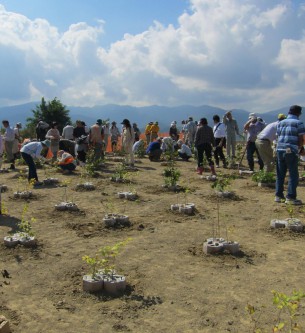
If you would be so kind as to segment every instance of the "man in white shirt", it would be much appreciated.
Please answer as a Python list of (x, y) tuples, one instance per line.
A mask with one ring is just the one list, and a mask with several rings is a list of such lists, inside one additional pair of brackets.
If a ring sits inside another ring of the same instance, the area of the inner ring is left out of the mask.
[(223, 167), (225, 168), (227, 167), (227, 163), (223, 152), (223, 148), (226, 147), (226, 128), (224, 124), (220, 122), (220, 118), (218, 115), (214, 115), (213, 118), (214, 123), (213, 132), (215, 140), (215, 144), (214, 157), (216, 163), (216, 167), (219, 168), (219, 164), (220, 158), (223, 163)]
[(70, 124), (69, 123), (63, 128), (62, 137), (63, 139), (72, 140), (74, 140), (73, 133), (74, 127)]
[(6, 151), (7, 159), (8, 163), (11, 163), (10, 169), (15, 169), (14, 157), (13, 152), (13, 148), (15, 137), (15, 133), (13, 129), (9, 126), (9, 121), (7, 120), (3, 120), (2, 123), (5, 129), (4, 138), (3, 136), (4, 141), (5, 151)]

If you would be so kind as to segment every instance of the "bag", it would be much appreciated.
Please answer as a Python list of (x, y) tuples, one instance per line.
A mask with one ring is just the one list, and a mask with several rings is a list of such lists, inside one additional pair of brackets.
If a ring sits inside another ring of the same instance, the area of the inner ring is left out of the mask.
[(82, 135), (82, 136), (76, 139), (76, 143), (79, 144), (87, 143), (86, 142), (88, 136), (86, 135)]

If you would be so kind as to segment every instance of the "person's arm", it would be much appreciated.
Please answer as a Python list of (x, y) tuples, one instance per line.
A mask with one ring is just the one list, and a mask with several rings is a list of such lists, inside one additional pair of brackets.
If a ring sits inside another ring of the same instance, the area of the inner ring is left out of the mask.
[(244, 126), (244, 131), (248, 131), (249, 128), (252, 121), (252, 119), (251, 119), (247, 121)]

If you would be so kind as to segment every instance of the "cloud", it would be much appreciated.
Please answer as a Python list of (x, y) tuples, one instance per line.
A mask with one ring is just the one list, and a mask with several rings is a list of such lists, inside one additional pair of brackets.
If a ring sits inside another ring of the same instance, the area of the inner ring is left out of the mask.
[(4, 72), (0, 79), (0, 105), (15, 104), (39, 99), (43, 96), (48, 99), (59, 98), (66, 105), (89, 105), (111, 103), (139, 105), (161, 104), (166, 105), (192, 104), (197, 105), (207, 104), (227, 108), (243, 108), (259, 112), (291, 104), (305, 104), (305, 93), (301, 90), (305, 82), (305, 66), (303, 60), (305, 52), (305, 40), (304, 5), (296, 6), (293, 2), (273, 0), (268, 1), (258, 0), (190, 0), (188, 9), (178, 19), (178, 26), (169, 25), (165, 26), (156, 21), (142, 33), (135, 35), (126, 34), (123, 39), (112, 43), (107, 49), (100, 46), (100, 41), (104, 34), (104, 21), (100, 20), (96, 26), (90, 26), (82, 21), (74, 23), (63, 33), (44, 19), (31, 20), (21, 14), (9, 12), (0, 4), (0, 64)]

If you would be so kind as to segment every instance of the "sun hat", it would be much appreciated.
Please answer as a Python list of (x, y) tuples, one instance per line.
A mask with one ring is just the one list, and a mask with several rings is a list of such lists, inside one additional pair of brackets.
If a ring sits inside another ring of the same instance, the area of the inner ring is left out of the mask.
[(277, 115), (279, 116), (277, 117), (279, 121), (280, 120), (286, 119), (286, 115), (281, 113)]
[(249, 118), (249, 120), (255, 118), (257, 118), (257, 115), (254, 113), (250, 113), (249, 116), (248, 120)]
[(122, 124), (126, 124), (124, 125), (129, 124), (130, 124), (130, 121), (128, 119), (124, 119), (121, 123)]
[(43, 141), (40, 142), (49, 148), (51, 144), (51, 141), (47, 139)]
[(102, 120), (101, 119), (97, 119), (96, 124), (101, 125), (102, 124)]

